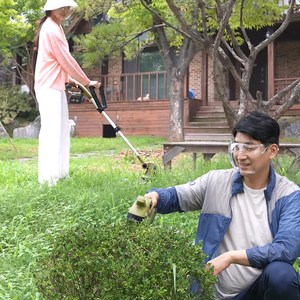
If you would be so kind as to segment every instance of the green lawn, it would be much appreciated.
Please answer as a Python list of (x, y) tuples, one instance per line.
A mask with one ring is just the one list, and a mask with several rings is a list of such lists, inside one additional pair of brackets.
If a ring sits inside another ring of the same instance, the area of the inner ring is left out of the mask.
[[(72, 143), (70, 169), (70, 178), (59, 182), (56, 187), (50, 188), (37, 184), (37, 140), (13, 140), (18, 152), (12, 146), (8, 139), (0, 139), (0, 251), (1, 255), (0, 266), (0, 300), (43, 299), (36, 287), (33, 274), (37, 271), (36, 260), (48, 254), (52, 246), (50, 240), (63, 230), (70, 228), (81, 222), (96, 222), (103, 220), (113, 223), (123, 222), (127, 215), (127, 211), (138, 195), (142, 195), (152, 187), (164, 187), (185, 182), (197, 177), (211, 169), (228, 168), (230, 165), (226, 155), (218, 155), (210, 161), (206, 161), (199, 157), (196, 170), (193, 170), (192, 156), (182, 154), (174, 160), (172, 172), (162, 170), (161, 160), (163, 139), (148, 137), (129, 137), (130, 141), (146, 161), (154, 162), (157, 166), (157, 173), (153, 177), (143, 180), (144, 171), (135, 156), (122, 139), (118, 137), (113, 139), (93, 138), (73, 138)], [(192, 242), (196, 231), (199, 213), (188, 213), (165, 216), (157, 215), (155, 223), (167, 226), (175, 225), (189, 234)], [(291, 163), (291, 157), (284, 157), (280, 162), (279, 172), (286, 174)], [(299, 174), (294, 174), (293, 179), (300, 182)]]

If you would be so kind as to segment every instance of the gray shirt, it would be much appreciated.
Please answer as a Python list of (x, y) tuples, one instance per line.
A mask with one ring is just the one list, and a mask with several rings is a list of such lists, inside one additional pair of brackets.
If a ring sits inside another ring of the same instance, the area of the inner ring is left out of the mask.
[[(271, 242), (272, 242), (272, 236), (268, 222), (266, 200), (264, 194), (264, 189), (255, 190), (251, 189), (244, 184), (244, 193), (241, 193), (231, 199), (232, 216), (232, 220), (219, 249), (219, 254), (232, 250), (238, 250), (250, 248), (254, 246), (262, 246)], [(262, 270), (235, 264), (231, 264), (229, 267), (218, 275), (218, 280), (216, 286), (216, 299), (230, 299), (253, 284), (254, 281), (258, 278), (262, 271)]]

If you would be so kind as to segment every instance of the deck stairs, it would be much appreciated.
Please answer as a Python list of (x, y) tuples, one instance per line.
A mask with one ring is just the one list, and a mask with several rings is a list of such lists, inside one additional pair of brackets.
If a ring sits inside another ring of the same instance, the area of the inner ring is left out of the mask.
[(184, 137), (185, 141), (231, 141), (231, 132), (227, 122), (222, 104), (223, 103), (213, 102), (206, 106), (201, 106), (199, 110), (195, 112), (194, 116), (190, 122), (184, 127)]
[[(191, 121), (186, 124), (184, 128), (184, 141), (230, 141), (232, 137), (230, 128), (228, 126), (223, 107), (221, 102), (212, 102), (205, 106), (200, 106), (200, 109), (194, 112), (194, 116)], [(279, 120), (279, 124), (283, 124), (288, 122), (292, 123), (299, 120), (300, 116), (300, 104), (296, 103), (287, 111), (284, 114)], [(232, 105), (238, 108), (238, 102), (233, 100)], [(274, 111), (280, 107), (279, 105), (272, 107)]]

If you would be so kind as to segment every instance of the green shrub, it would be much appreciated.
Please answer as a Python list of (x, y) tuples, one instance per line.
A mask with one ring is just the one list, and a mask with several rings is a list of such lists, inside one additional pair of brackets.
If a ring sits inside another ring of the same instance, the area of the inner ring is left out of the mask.
[[(200, 244), (194, 245), (184, 233), (170, 227), (162, 227), (150, 225), (146, 222), (139, 223), (131, 222), (125, 222), (118, 225), (102, 224), (92, 227), (82, 225), (65, 232), (58, 237), (54, 239), (53, 250), (49, 256), (44, 258), (38, 262), (39, 270), (36, 275), (37, 286), (46, 299), (114, 300), (118, 299), (127, 300), (140, 300), (197, 299), (208, 300), (213, 299), (213, 285), (215, 278), (210, 270), (206, 269), (204, 263), (205, 256), (202, 251)], [(195, 280), (201, 284), (197, 295), (192, 296), (189, 290), (190, 283)]]
[(0, 86), (0, 121), (5, 124), (9, 124), (21, 113), (29, 112), (33, 109), (30, 105), (31, 98), (28, 94), (20, 92), (20, 87), (18, 86), (6, 87), (8, 86)]

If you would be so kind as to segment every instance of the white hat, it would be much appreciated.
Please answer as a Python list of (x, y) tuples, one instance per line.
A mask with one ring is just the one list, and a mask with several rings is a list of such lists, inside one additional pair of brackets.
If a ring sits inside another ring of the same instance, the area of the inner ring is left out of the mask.
[(47, 1), (43, 9), (45, 11), (49, 11), (64, 7), (70, 6), (71, 7), (76, 7), (78, 6), (76, 2), (73, 0), (47, 0)]

